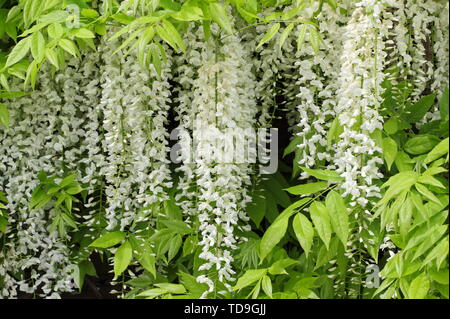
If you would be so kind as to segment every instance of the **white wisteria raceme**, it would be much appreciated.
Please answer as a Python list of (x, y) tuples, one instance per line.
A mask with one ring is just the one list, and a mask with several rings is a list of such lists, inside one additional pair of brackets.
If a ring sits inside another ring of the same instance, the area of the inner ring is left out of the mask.
[[(318, 17), (319, 25), (318, 31), (322, 40), (316, 53), (312, 47), (314, 27), (303, 24), (297, 25), (297, 32), (288, 38), (284, 47), (285, 54), (290, 58), (283, 64), (293, 66), (291, 73), (286, 72), (287, 80), (286, 96), (289, 100), (288, 107), (295, 109), (297, 121), (294, 132), (298, 139), (296, 156), (295, 160), (297, 165), (311, 168), (322, 165), (331, 160), (332, 154), (327, 141), (328, 132), (335, 117), (336, 93), (338, 86), (338, 77), (340, 69), (340, 60), (327, 58), (332, 54), (339, 55), (342, 50), (342, 43), (343, 27), (348, 19), (346, 15), (337, 13), (328, 6), (324, 6)], [(298, 19), (309, 20), (318, 8), (313, 5), (304, 10)], [(305, 33), (304, 43), (299, 45), (297, 35)], [(301, 178), (309, 177), (306, 172), (302, 172)], [(300, 45), (300, 51), (296, 50)]]
[[(65, 154), (74, 148), (82, 133), (64, 126), (66, 120), (76, 124), (75, 114), (65, 108), (65, 98), (70, 105), (76, 98), (69, 89), (61, 92), (48, 70), (40, 78), (41, 87), (30, 95), (13, 102), (11, 108), (12, 126), (9, 130), (3, 131), (0, 146), (1, 151), (0, 182), (7, 197), (12, 227), (8, 229), (6, 235), (9, 239), (0, 253), (0, 272), (4, 277), (2, 290), (0, 296), (9, 298), (17, 296), (18, 290), (25, 293), (34, 293), (44, 297), (57, 298), (61, 292), (70, 291), (74, 288), (71, 273), (72, 265), (68, 258), (69, 248), (56, 232), (50, 233), (49, 227), (55, 216), (55, 211), (44, 207), (40, 209), (31, 209), (29, 203), (33, 191), (39, 183), (37, 175), (41, 170), (50, 175), (61, 175), (63, 171)], [(69, 65), (62, 77), (70, 78), (74, 69)], [(60, 115), (65, 113), (64, 123)]]
[[(223, 149), (227, 138), (234, 138), (229, 134), (240, 129), (252, 129), (255, 123), (256, 110), (255, 95), (255, 81), (252, 75), (249, 58), (238, 38), (234, 36), (228, 36), (221, 41), (217, 39), (201, 42), (193, 41), (193, 47), (188, 48), (187, 60), (192, 60), (191, 66), (200, 66), (197, 70), (183, 67), (179, 80), (183, 85), (190, 73), (196, 77), (184, 87), (192, 87), (192, 94), (184, 98), (180, 98), (180, 108), (189, 107), (189, 110), (179, 110), (179, 117), (182, 128), (188, 129), (195, 144), (192, 164), (183, 164), (185, 174), (192, 174), (177, 187), (191, 187), (186, 181), (195, 182), (195, 194), (198, 204), (195, 209), (196, 216), (198, 220), (202, 251), (199, 256), (204, 262), (199, 269), (203, 274), (197, 278), (199, 282), (208, 283), (209, 289), (202, 297), (207, 297), (209, 292), (219, 288), (214, 282), (218, 280), (228, 287), (235, 273), (231, 266), (233, 259), (233, 252), (236, 248), (239, 240), (234, 232), (236, 228), (247, 229), (247, 226), (239, 226), (239, 220), (247, 222), (248, 218), (245, 214), (245, 206), (251, 199), (247, 192), (247, 187), (250, 183), (250, 165), (246, 163), (238, 163), (235, 158), (230, 161), (223, 161)], [(246, 150), (235, 147), (234, 154), (242, 153)], [(208, 274), (212, 269), (217, 275), (210, 278)], [(213, 35), (217, 34), (217, 26), (213, 26)], [(203, 33), (200, 27), (197, 34), (201, 38)], [(187, 138), (183, 142), (190, 142)], [(187, 190), (182, 190), (185, 195)]]
[(379, 188), (372, 183), (383, 176), (379, 171), (378, 165), (384, 163), (378, 154), (382, 151), (371, 136), (377, 128), (381, 131), (383, 120), (378, 111), (381, 101), (381, 83), (383, 79), (383, 71), (385, 55), (383, 37), (387, 32), (374, 15), (366, 14), (363, 9), (356, 9), (345, 31), (345, 38), (342, 56), (342, 65), (339, 79), (340, 87), (338, 91), (338, 103), (336, 107), (336, 112), (343, 130), (335, 150), (334, 162), (336, 166), (336, 170), (345, 180), (342, 184), (343, 196), (350, 195), (353, 206), (357, 204), (363, 207), (367, 204), (371, 197), (379, 197)]
[(105, 138), (103, 148), (108, 155), (107, 162), (102, 171), (105, 177), (107, 184), (105, 191), (107, 197), (106, 216), (108, 220), (108, 229), (114, 229), (117, 225), (121, 230), (130, 225), (141, 209), (167, 198), (163, 187), (171, 187), (168, 165), (168, 133), (165, 127), (170, 99), (170, 88), (168, 82), (168, 70), (170, 66), (170, 59), (160, 79), (152, 68), (150, 72), (143, 70), (134, 52), (128, 55), (120, 51), (113, 55), (110, 53), (121, 44), (118, 39), (101, 46), (103, 60), (102, 71), (102, 94), (100, 105), (103, 112), (103, 126)]

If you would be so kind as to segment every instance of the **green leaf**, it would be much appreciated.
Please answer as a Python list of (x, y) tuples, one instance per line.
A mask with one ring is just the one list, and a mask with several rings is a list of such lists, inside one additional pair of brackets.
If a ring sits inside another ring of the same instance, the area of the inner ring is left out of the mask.
[(30, 36), (32, 37), (31, 46), (32, 57), (40, 63), (44, 59), (45, 55), (45, 40), (41, 32), (39, 31)]
[(79, 52), (77, 47), (73, 41), (66, 39), (62, 39), (58, 41), (58, 45), (64, 50), (73, 56), (76, 57), (79, 55)]
[(284, 151), (283, 153), (283, 157), (284, 157), (289, 154), (293, 152), (297, 149), (297, 145), (301, 142), (302, 138), (303, 137), (297, 136), (295, 136), (291, 141)]
[(3, 127), (8, 128), (10, 123), (10, 116), (9, 112), (7, 108), (4, 104), (0, 103), (0, 123)]
[(423, 118), (430, 108), (434, 103), (434, 102), (436, 95), (435, 93), (431, 94), (423, 97), (418, 101), (409, 107), (405, 109), (406, 114), (402, 117), (403, 119), (409, 123), (414, 123), (419, 121)]
[(260, 258), (262, 262), (284, 236), (286, 232), (290, 215), (288, 215), (282, 219), (278, 219), (273, 223), (272, 223), (264, 234), (261, 240), (260, 245)]
[(290, 193), (294, 195), (299, 195), (316, 193), (328, 187), (328, 183), (326, 182), (313, 182), (315, 183), (311, 183), (294, 186), (286, 189), (285, 190)]
[(94, 28), (95, 32), (99, 35), (102, 36), (106, 35), (107, 31), (106, 29), (106, 25), (102, 23), (103, 24), (96, 24)]
[(389, 120), (384, 123), (384, 130), (390, 135), (395, 134), (398, 130), (398, 121), (395, 117), (391, 117)]
[(342, 197), (336, 192), (332, 190), (327, 194), (326, 201), (326, 207), (328, 211), (330, 218), (332, 228), (339, 238), (346, 248), (348, 237), (350, 232), (349, 217), (345, 203)]
[(380, 187), (383, 188), (389, 186), (389, 188), (384, 195), (382, 199), (376, 203), (376, 206), (381, 206), (387, 202), (395, 196), (406, 190), (409, 190), (411, 186), (416, 183), (419, 176), (419, 174), (415, 172), (410, 171), (406, 171), (397, 174), (389, 178), (389, 180)]
[(125, 239), (126, 235), (124, 232), (119, 231), (115, 231), (113, 232), (109, 232), (97, 239), (88, 246), (92, 247), (103, 248), (108, 248), (113, 246), (119, 243), (123, 240)]
[(73, 33), (76, 37), (86, 39), (91, 39), (95, 38), (95, 34), (91, 31), (85, 28), (79, 28), (81, 29), (76, 29)]
[(427, 155), (424, 161), (424, 164), (427, 164), (443, 156), (449, 152), (449, 139), (447, 136), (447, 138), (438, 143)]
[(131, 263), (132, 259), (132, 247), (129, 241), (125, 241), (117, 250), (114, 257), (114, 278), (116, 278), (125, 271), (129, 264)]
[(31, 37), (27, 37), (18, 42), (13, 48), (11, 52), (9, 54), (6, 63), (5, 67), (7, 68), (15, 64), (21, 60), (26, 56), (30, 49), (31, 43)]
[(276, 23), (272, 25), (267, 32), (262, 38), (256, 48), (257, 49), (267, 42), (271, 40), (277, 33), (281, 25), (279, 24), (281, 23)]
[(307, 217), (300, 213), (298, 213), (293, 220), (293, 228), (296, 236), (307, 257), (309, 253), (313, 244), (314, 233), (313, 224), (309, 221)]
[(54, 24), (48, 25), (47, 32), (49, 36), (50, 37), (54, 39), (59, 39), (63, 36), (64, 32), (64, 30), (61, 24), (58, 23)]
[(265, 275), (262, 279), (262, 288), (265, 294), (270, 298), (272, 298), (272, 284), (271, 280), (269, 276)]
[(45, 50), (45, 54), (46, 58), (50, 61), (50, 63), (56, 67), (56, 69), (59, 69), (59, 62), (57, 54), (52, 48), (46, 48)]
[(175, 235), (170, 241), (168, 255), (168, 262), (170, 261), (175, 257), (179, 250), (182, 244), (182, 240), (181, 235), (177, 234), (179, 235)]
[(439, 107), (442, 120), (443, 119), (448, 120), (449, 110), (449, 89), (447, 86), (443, 92), (443, 93), (439, 102)]
[(67, 176), (59, 183), (59, 187), (62, 188), (63, 188), (71, 184), (76, 180), (77, 174), (75, 173), (68, 176)]
[(231, 22), (226, 12), (226, 11), (225, 7), (220, 3), (214, 2), (209, 4), (209, 9), (212, 19), (223, 29), (229, 34), (233, 34), (233, 30)]
[(294, 26), (294, 23), (290, 23), (284, 30), (281, 35), (278, 44), (280, 49), (281, 49), (286, 39), (287, 39), (291, 32)]
[(181, 9), (181, 10), (171, 15), (174, 19), (182, 21), (195, 21), (203, 19), (203, 13), (202, 9), (196, 6), (189, 4), (184, 4)]
[(329, 147), (331, 146), (333, 141), (338, 141), (339, 139), (339, 137), (343, 131), (343, 127), (341, 126), (339, 121), (339, 117), (335, 117), (332, 123), (327, 136), (327, 146)]
[(291, 217), (296, 211), (296, 209), (301, 207), (307, 204), (311, 199), (312, 198), (307, 197), (305, 198), (303, 198), (295, 202), (282, 211), (281, 214), (278, 215), (275, 220), (280, 220), (282, 219)]
[(175, 27), (167, 20), (163, 20), (162, 23), (162, 24), (164, 28), (170, 36), (173, 42), (184, 52), (186, 51), (186, 47), (182, 38)]
[(233, 288), (234, 291), (247, 287), (259, 280), (264, 276), (266, 275), (267, 271), (267, 269), (249, 269), (239, 278), (236, 284)]
[[(438, 265), (442, 263), (442, 260), (446, 259), (448, 255), (449, 251), (449, 240), (448, 236), (446, 236), (437, 244), (427, 256), (424, 261), (423, 264), (427, 264), (431, 263), (434, 259), (438, 259), (438, 264)], [(440, 258), (441, 260), (440, 262), (439, 260)]]
[(96, 10), (84, 8), (84, 9), (81, 10), (81, 14), (82, 16), (90, 19), (94, 19), (98, 17), (99, 15), (97, 11)]
[(438, 180), (431, 175), (427, 175), (423, 174), (418, 178), (418, 182), (424, 184), (426, 184), (434, 186), (445, 189), (446, 187)]
[(419, 183), (417, 183), (416, 182), (415, 187), (417, 190), (417, 191), (430, 200), (440, 205), (441, 203), (437, 197), (423, 185)]
[(310, 206), (310, 215), (316, 230), (319, 236), (324, 243), (327, 249), (329, 249), (329, 245), (331, 238), (332, 231), (330, 217), (326, 207), (320, 202), (313, 202)]
[(391, 138), (388, 137), (383, 139), (382, 143), (383, 147), (383, 155), (385, 159), (388, 169), (389, 170), (390, 170), (392, 165), (394, 162), (397, 155), (397, 143)]
[(154, 285), (156, 286), (167, 291), (168, 292), (175, 294), (182, 294), (186, 293), (186, 290), (184, 286), (180, 284), (166, 283), (158, 283)]
[(269, 273), (273, 275), (286, 274), (287, 274), (286, 270), (285, 269), (297, 263), (298, 263), (298, 261), (290, 258), (286, 258), (284, 259), (278, 260), (272, 264), (270, 268), (268, 270)]
[(68, 188), (66, 191), (67, 194), (73, 195), (78, 194), (83, 191), (83, 188), (79, 185), (77, 184), (76, 186)]
[(167, 290), (159, 288), (151, 288), (153, 289), (146, 290), (138, 294), (137, 297), (146, 297), (150, 299), (152, 299), (164, 294), (167, 294), (168, 292)]
[(414, 155), (418, 155), (423, 154), (433, 149), (440, 141), (438, 137), (431, 135), (419, 135), (410, 139), (405, 143), (404, 147), (405, 151), (409, 153)]
[(322, 40), (321, 41), (320, 35), (317, 29), (315, 28), (310, 28), (310, 43), (316, 55), (319, 53), (320, 49), (320, 44)]
[(142, 254), (137, 258), (139, 262), (144, 268), (147, 271), (155, 277), (156, 277), (156, 259), (154, 255), (148, 250), (144, 250)]
[(255, 223), (256, 227), (260, 227), (259, 226), (264, 217), (266, 209), (266, 200), (263, 195), (265, 193), (261, 190), (256, 190), (253, 195), (253, 199), (251, 203), (247, 206), (247, 211), (248, 215), (253, 222)]
[(69, 12), (65, 10), (57, 10), (49, 13), (43, 16), (39, 17), (38, 22), (38, 23), (47, 25), (52, 24), (65, 22), (69, 16)]
[(266, 189), (270, 191), (276, 201), (276, 203), (280, 205), (285, 208), (289, 206), (291, 203), (291, 201), (289, 197), (286, 192), (283, 191), (283, 187), (279, 182), (274, 176), (270, 176), (269, 180), (264, 180), (263, 183)]
[(317, 179), (330, 181), (334, 182), (338, 182), (344, 180), (344, 178), (340, 176), (339, 172), (326, 170), (318, 169), (312, 169), (304, 167), (301, 167), (303, 171), (307, 172), (308, 174), (317, 178)]
[(303, 46), (305, 40), (307, 28), (308, 28), (308, 25), (304, 24), (300, 27), (300, 29), (298, 34), (297, 43), (297, 51), (300, 51), (302, 46)]
[(410, 285), (408, 292), (408, 299), (424, 299), (426, 296), (430, 287), (430, 282), (426, 274), (422, 273), (413, 280)]
[(168, 229), (172, 230), (179, 234), (184, 235), (192, 233), (193, 231), (185, 222), (178, 220), (161, 220), (161, 224), (162, 223), (169, 228)]

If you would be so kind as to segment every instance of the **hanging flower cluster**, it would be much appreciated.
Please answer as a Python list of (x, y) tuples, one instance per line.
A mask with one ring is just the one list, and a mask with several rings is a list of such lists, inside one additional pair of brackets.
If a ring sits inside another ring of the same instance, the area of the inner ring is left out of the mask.
[(166, 198), (165, 187), (171, 187), (168, 165), (168, 134), (165, 128), (170, 100), (170, 92), (168, 72), (170, 65), (170, 59), (160, 79), (153, 68), (150, 73), (143, 71), (135, 54), (126, 56), (121, 52), (111, 56), (111, 50), (120, 46), (120, 39), (112, 43), (104, 44), (101, 48), (104, 63), (102, 67), (102, 94), (100, 105), (104, 118), (103, 122), (104, 138), (103, 148), (107, 154), (107, 161), (102, 169), (102, 173), (105, 177), (107, 185), (105, 191), (107, 198), (106, 216), (108, 220), (108, 229), (113, 229), (118, 225), (121, 230), (130, 225), (140, 209), (161, 201)]
[(334, 159), (336, 170), (346, 179), (342, 185), (344, 191), (343, 196), (351, 195), (353, 206), (357, 204), (363, 207), (367, 204), (370, 198), (379, 196), (379, 188), (373, 184), (374, 180), (381, 178), (383, 174), (379, 173), (378, 164), (384, 163), (378, 155), (382, 151), (370, 135), (377, 129), (382, 129), (383, 120), (378, 111), (381, 101), (381, 84), (383, 80), (383, 73), (385, 53), (382, 38), (386, 32), (378, 23), (379, 15), (375, 5), (372, 16), (365, 14), (364, 9), (356, 9), (346, 28), (344, 44), (342, 55), (342, 65), (339, 79), (340, 85), (338, 92), (338, 103), (336, 107), (336, 112), (343, 130), (336, 148)]
[[(3, 190), (9, 200), (8, 208), (10, 212), (10, 224), (15, 227), (7, 230), (8, 241), (0, 254), (0, 270), (4, 287), (0, 295), (4, 297), (17, 297), (17, 287), (21, 292), (38, 294), (43, 296), (58, 297), (60, 292), (73, 290), (71, 267), (68, 257), (69, 248), (56, 232), (49, 233), (50, 222), (55, 216), (55, 211), (43, 207), (39, 209), (30, 209), (29, 203), (33, 191), (39, 183), (38, 172), (44, 171), (50, 174), (62, 175), (65, 163), (64, 158), (70, 158), (70, 162), (77, 159), (77, 153), (74, 149), (84, 132), (79, 126), (75, 104), (79, 102), (75, 88), (79, 83), (81, 77), (76, 61), (75, 65), (70, 63), (59, 79), (53, 79), (50, 72), (44, 73), (41, 79), (42, 87), (28, 96), (13, 102), (12, 115), (13, 126), (9, 131), (3, 131), (0, 145), (1, 167), (0, 184), (5, 186)], [(59, 84), (62, 78), (66, 80), (61, 90)], [(28, 279), (24, 275), (28, 270), (31, 274)], [(43, 104), (47, 107), (36, 107)]]
[[(304, 43), (298, 43), (296, 37), (292, 36), (287, 39), (285, 46), (287, 61), (283, 64), (293, 66), (287, 86), (285, 91), (289, 101), (288, 106), (296, 116), (297, 120), (294, 128), (294, 132), (298, 139), (296, 157), (296, 161), (298, 165), (310, 168), (320, 166), (332, 160), (332, 155), (327, 138), (328, 133), (335, 117), (336, 97), (340, 67), (340, 59), (329, 59), (330, 54), (339, 54), (342, 50), (342, 28), (348, 20), (346, 15), (337, 14), (328, 6), (324, 6), (317, 18), (320, 22), (318, 31), (323, 39), (316, 45), (320, 46), (315, 50), (312, 45), (314, 40), (312, 26), (304, 25), (298, 25), (297, 32), (305, 35)], [(310, 6), (302, 11), (301, 19), (309, 20), (319, 7)], [(306, 172), (302, 172), (301, 178), (309, 177)], [(305, 41), (309, 31), (309, 44)]]
[[(223, 161), (223, 146), (231, 136), (228, 135), (235, 130), (252, 129), (255, 123), (256, 110), (255, 97), (255, 81), (252, 75), (249, 58), (238, 38), (233, 35), (222, 39), (212, 39), (200, 42), (193, 41), (185, 57), (191, 66), (200, 66), (196, 71), (184, 65), (180, 71), (182, 75), (179, 80), (182, 85), (187, 80), (186, 76), (195, 75), (194, 81), (186, 86), (193, 88), (187, 97), (180, 97), (179, 116), (182, 128), (190, 129), (194, 142), (192, 152), (193, 158), (191, 163), (184, 164), (182, 170), (186, 176), (178, 185), (184, 195), (188, 195), (188, 189), (194, 189), (197, 203), (195, 210), (198, 220), (201, 237), (199, 244), (203, 248), (199, 256), (206, 261), (198, 269), (204, 273), (196, 279), (209, 285), (209, 290), (205, 292), (204, 297), (218, 288), (213, 282), (217, 280), (229, 288), (228, 282), (232, 281), (234, 272), (231, 266), (233, 259), (232, 251), (236, 249), (239, 238), (236, 237), (235, 228), (246, 229), (247, 227), (239, 226), (239, 220), (248, 221), (245, 212), (245, 206), (251, 199), (246, 190), (250, 182), (250, 166), (246, 163), (239, 164), (232, 157), (230, 161)], [(208, 272), (213, 269), (216, 273), (216, 277), (210, 277)], [(233, 152), (240, 153), (246, 150), (236, 148)], [(191, 182), (195, 183), (195, 188), (189, 188)], [(214, 28), (213, 34), (216, 38), (218, 33)]]

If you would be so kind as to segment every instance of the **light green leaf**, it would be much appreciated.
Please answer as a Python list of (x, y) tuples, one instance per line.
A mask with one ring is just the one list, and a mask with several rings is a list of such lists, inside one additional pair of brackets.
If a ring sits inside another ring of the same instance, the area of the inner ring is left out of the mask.
[(116, 278), (125, 271), (129, 264), (131, 263), (132, 259), (132, 247), (129, 241), (125, 241), (117, 250), (114, 257), (114, 277)]
[(405, 143), (404, 147), (405, 151), (409, 153), (414, 155), (418, 155), (423, 154), (433, 149), (440, 141), (438, 137), (431, 135), (419, 135), (410, 139)]
[(167, 229), (173, 230), (177, 233), (183, 235), (189, 234), (193, 232), (193, 231), (185, 222), (178, 220), (161, 220), (161, 224), (162, 223), (169, 228)]
[(186, 46), (182, 38), (175, 27), (167, 20), (163, 20), (162, 23), (162, 24), (164, 28), (170, 36), (173, 42), (184, 52), (186, 51)]
[(266, 275), (267, 271), (267, 269), (249, 269), (239, 278), (236, 284), (233, 288), (235, 291), (249, 286), (259, 280), (264, 276)]
[(27, 37), (18, 42), (13, 48), (11, 52), (9, 54), (6, 63), (5, 67), (7, 68), (15, 64), (21, 60), (26, 56), (30, 49), (31, 43), (31, 37)]
[(328, 183), (326, 182), (313, 182), (315, 183), (311, 183), (294, 186), (286, 189), (285, 190), (290, 193), (294, 195), (299, 195), (316, 193), (328, 187)]
[(268, 270), (269, 273), (273, 275), (286, 274), (287, 274), (286, 269), (285, 271), (286, 268), (295, 264), (299, 262), (298, 261), (290, 258), (286, 258), (284, 259), (278, 260), (272, 264), (270, 268)]
[(435, 160), (448, 153), (449, 151), (449, 139), (447, 136), (447, 138), (438, 143), (427, 155), (424, 161), (425, 165)]
[(411, 283), (408, 292), (408, 299), (424, 299), (426, 296), (430, 287), (430, 282), (426, 274), (422, 273), (414, 279)]
[(126, 235), (124, 232), (119, 231), (115, 231), (113, 232), (109, 232), (97, 239), (88, 246), (92, 247), (103, 248), (108, 248), (113, 246), (119, 243), (123, 240), (124, 240)]
[(395, 134), (398, 130), (398, 121), (395, 117), (391, 117), (389, 120), (384, 123), (384, 130), (390, 135)]
[(441, 203), (437, 197), (423, 185), (419, 183), (417, 183), (416, 182), (415, 187), (417, 190), (417, 191), (430, 200), (440, 205)]
[(39, 31), (30, 36), (32, 37), (31, 46), (32, 57), (40, 63), (44, 59), (45, 55), (45, 40), (41, 32)]
[(290, 23), (284, 30), (281, 35), (278, 44), (280, 49), (281, 49), (286, 39), (287, 39), (291, 32), (294, 26), (294, 23)]
[(303, 46), (305, 40), (307, 28), (308, 28), (308, 25), (304, 24), (300, 27), (300, 29), (298, 34), (297, 43), (297, 51), (300, 51), (302, 46)]
[(392, 138), (386, 137), (388, 138), (384, 138), (382, 143), (383, 147), (383, 155), (385, 159), (388, 169), (389, 170), (394, 162), (397, 155), (397, 144)]
[(311, 249), (313, 243), (314, 231), (312, 223), (308, 219), (307, 217), (299, 213), (294, 217), (293, 222), (293, 228), (296, 236), (301, 246), (305, 252), (307, 257)]
[(64, 32), (64, 30), (61, 24), (58, 23), (54, 24), (48, 25), (47, 32), (49, 36), (50, 37), (54, 39), (60, 39), (62, 36)]
[(326, 201), (326, 206), (330, 219), (332, 228), (339, 238), (345, 247), (346, 247), (349, 234), (350, 230), (349, 219), (349, 215), (344, 201), (342, 197), (336, 192), (332, 190), (327, 194)]
[(81, 29), (76, 29), (73, 33), (76, 37), (86, 39), (91, 39), (95, 38), (95, 34), (91, 31), (85, 28), (79, 28)]
[(330, 217), (326, 207), (320, 202), (313, 202), (310, 207), (310, 215), (316, 230), (319, 236), (324, 243), (327, 249), (329, 249), (329, 245), (331, 238), (332, 231)]
[(341, 126), (339, 121), (339, 117), (335, 117), (332, 123), (327, 136), (327, 146), (329, 147), (331, 146), (333, 141), (338, 141), (339, 139), (339, 137), (343, 131), (343, 127)]
[(10, 123), (10, 116), (9, 112), (7, 108), (4, 104), (0, 103), (0, 123), (3, 127), (8, 128)]
[(285, 235), (288, 225), (289, 215), (285, 216), (287, 217), (281, 219), (277, 219), (267, 230), (263, 236), (260, 243), (260, 258), (262, 263), (265, 258)]
[(148, 299), (152, 299), (161, 295), (164, 294), (168, 293), (168, 291), (164, 289), (158, 288), (151, 288), (153, 289), (146, 290), (142, 292), (137, 295), (139, 297), (147, 297)]
[(317, 29), (315, 28), (310, 28), (310, 43), (316, 55), (319, 53), (320, 49), (320, 44), (322, 40), (321, 41), (320, 35)]
[(62, 39), (58, 41), (58, 45), (64, 50), (73, 56), (76, 57), (79, 55), (79, 52), (77, 47), (73, 41), (66, 39)]
[[(449, 251), (449, 240), (448, 236), (446, 236), (435, 246), (427, 256), (424, 261), (423, 264), (427, 264), (431, 263), (434, 259), (438, 259), (438, 266), (443, 261), (441, 260), (445, 260), (447, 258)], [(440, 258), (441, 261), (439, 261)]]
[(212, 19), (223, 29), (229, 34), (233, 34), (233, 30), (231, 22), (226, 12), (226, 9), (221, 3), (213, 2), (209, 4), (210, 12)]
[(326, 170), (318, 169), (312, 169), (304, 167), (301, 167), (303, 171), (307, 172), (308, 174), (317, 178), (317, 179), (330, 181), (334, 182), (338, 182), (344, 180), (344, 178), (340, 176), (339, 172)]
[(277, 33), (281, 25), (279, 24), (281, 23), (276, 23), (272, 25), (267, 32), (262, 38), (256, 48), (257, 49), (267, 42), (271, 40)]
[(166, 283), (159, 283), (154, 285), (156, 286), (167, 291), (167, 292), (175, 294), (182, 294), (186, 293), (186, 290), (184, 286), (180, 284)]
[(184, 21), (195, 21), (203, 19), (203, 11), (199, 7), (192, 5), (188, 4), (182, 6), (181, 10), (172, 14), (172, 17), (177, 20)]
[(272, 284), (271, 280), (269, 276), (265, 275), (262, 279), (262, 288), (265, 294), (270, 298), (272, 298)]
[(297, 145), (301, 142), (302, 138), (303, 137), (297, 136), (295, 136), (291, 141), (284, 151), (283, 153), (283, 157), (284, 157), (289, 154), (293, 152), (297, 149)]

